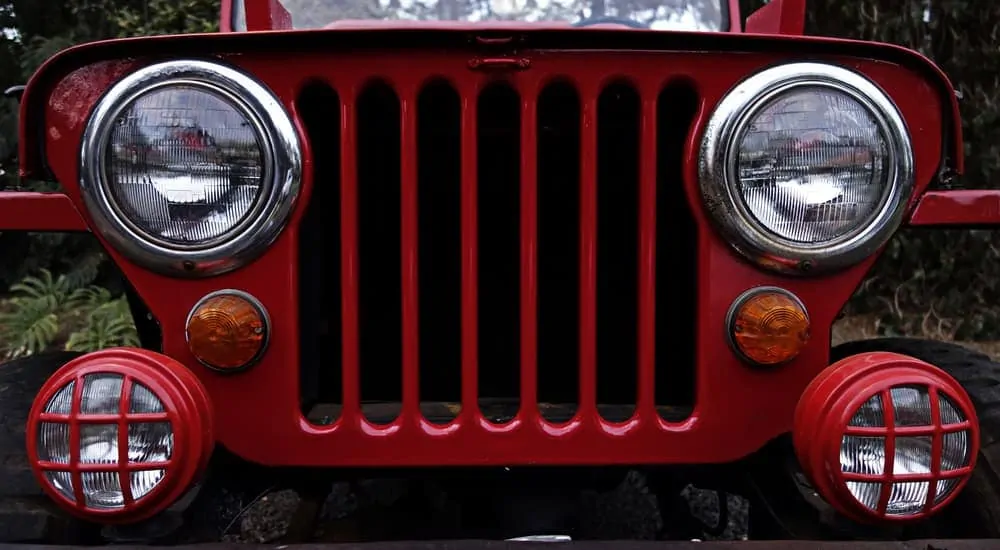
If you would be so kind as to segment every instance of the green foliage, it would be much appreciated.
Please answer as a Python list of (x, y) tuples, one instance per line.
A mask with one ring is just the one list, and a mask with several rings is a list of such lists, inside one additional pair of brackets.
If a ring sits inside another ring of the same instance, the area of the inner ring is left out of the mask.
[(70, 334), (65, 346), (66, 350), (86, 352), (118, 346), (140, 346), (139, 340), (127, 300), (123, 297), (113, 298), (108, 290), (98, 287), (92, 286), (81, 290), (79, 298), (84, 314), (84, 327)]
[(54, 276), (50, 270), (41, 269), (38, 276), (29, 276), (9, 288), (12, 295), (0, 313), (0, 353), (7, 359), (31, 355), (59, 345), (73, 351), (93, 351), (109, 347), (138, 345), (138, 337), (126, 299), (122, 297), (114, 298), (107, 289), (94, 286), (75, 286), (72, 279), (65, 275)]
[[(960, 187), (983, 188), (1000, 186), (1000, 21), (1000, 3), (962, 0), (879, 0), (847, 3), (839, 0), (810, 0), (808, 33), (893, 43), (923, 52), (942, 68), (965, 98), (961, 102), (967, 173), (955, 184)], [(1000, 333), (1000, 240), (1000, 231), (971, 231), (904, 230), (892, 242), (849, 307), (851, 313), (876, 313), (882, 316), (882, 325), (887, 333), (927, 333), (966, 339), (998, 339)]]
[(74, 6), (74, 13), (85, 18), (104, 17), (109, 29), (109, 36), (122, 37), (170, 34), (218, 32), (219, 10), (219, 0), (146, 0), (142, 2), (124, 2), (120, 0), (98, 0)]

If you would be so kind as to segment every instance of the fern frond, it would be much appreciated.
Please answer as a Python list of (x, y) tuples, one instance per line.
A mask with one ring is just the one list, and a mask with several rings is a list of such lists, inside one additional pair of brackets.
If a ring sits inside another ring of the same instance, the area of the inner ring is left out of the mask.
[(88, 352), (118, 346), (139, 346), (138, 334), (132, 318), (126, 299), (123, 297), (96, 305), (89, 313), (87, 323), (85, 327), (71, 334), (65, 346), (67, 350)]
[(85, 254), (80, 257), (70, 271), (65, 275), (69, 288), (74, 290), (86, 287), (94, 282), (97, 278), (103, 265), (107, 258), (104, 254), (99, 251)]

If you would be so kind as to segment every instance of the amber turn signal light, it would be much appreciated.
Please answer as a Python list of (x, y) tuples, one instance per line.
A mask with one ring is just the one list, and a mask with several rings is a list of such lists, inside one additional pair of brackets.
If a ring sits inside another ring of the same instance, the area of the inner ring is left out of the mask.
[(223, 290), (207, 295), (196, 304), (187, 318), (186, 335), (190, 351), (205, 366), (222, 372), (234, 372), (251, 366), (262, 354), (267, 344), (269, 325), (266, 313), (262, 305), (250, 295), (237, 290)]
[(788, 291), (775, 287), (759, 287), (747, 291), (735, 300), (728, 315), (728, 329), (730, 340), (737, 353), (750, 363), (763, 366), (773, 366), (787, 362), (798, 356), (809, 340), (810, 334), (810, 321), (804, 306), (800, 300)]

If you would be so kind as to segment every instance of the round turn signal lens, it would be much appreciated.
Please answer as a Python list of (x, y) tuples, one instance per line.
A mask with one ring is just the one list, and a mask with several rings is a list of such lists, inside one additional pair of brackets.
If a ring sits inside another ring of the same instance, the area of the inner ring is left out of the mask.
[(787, 362), (797, 357), (810, 339), (810, 321), (804, 306), (799, 299), (786, 290), (774, 287), (758, 287), (747, 291), (735, 300), (728, 315), (728, 330), (733, 347), (746, 360), (757, 365), (772, 366)]
[(267, 315), (262, 305), (250, 295), (236, 290), (224, 290), (207, 295), (196, 304), (189, 315), (186, 326), (186, 335), (190, 351), (203, 365), (216, 370), (230, 372), (249, 367), (260, 357), (266, 347), (269, 329)]

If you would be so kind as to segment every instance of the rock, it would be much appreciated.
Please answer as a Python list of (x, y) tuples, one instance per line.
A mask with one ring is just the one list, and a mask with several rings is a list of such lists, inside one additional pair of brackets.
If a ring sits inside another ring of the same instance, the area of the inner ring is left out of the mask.
[(266, 495), (250, 506), (241, 519), (241, 531), (239, 539), (243, 542), (264, 543), (274, 542), (286, 534), (291, 520), (301, 501), (296, 492), (292, 490), (283, 490)]
[[(633, 470), (618, 487), (607, 493), (585, 492), (581, 498), (579, 532), (574, 534), (576, 539), (654, 539), (664, 524), (658, 509), (656, 499), (647, 489), (645, 476)], [(335, 483), (320, 512), (320, 531), (328, 531), (321, 540), (338, 541), (357, 540), (356, 523), (365, 510), (370, 510), (383, 519), (390, 522), (386, 510), (402, 506), (410, 511), (401, 511), (403, 517), (421, 515), (429, 507), (441, 506), (438, 500), (443, 497), (432, 492), (427, 499), (407, 499), (408, 484), (401, 480), (363, 480), (357, 484), (359, 494), (355, 494), (348, 483)], [(239, 520), (240, 534), (224, 537), (229, 541), (264, 543), (274, 542), (286, 534), (292, 517), (301, 501), (295, 491), (287, 490), (268, 494), (249, 507)], [(689, 486), (682, 494), (696, 517), (711, 527), (718, 522), (719, 513), (717, 493)], [(726, 529), (720, 537), (702, 536), (703, 540), (739, 540), (747, 538), (749, 503), (739, 496), (729, 495), (729, 521)], [(391, 521), (397, 527), (402, 520), (397, 517)], [(451, 538), (462, 538), (462, 533), (454, 532)], [(422, 506), (422, 510), (409, 509), (413, 506)]]
[(637, 471), (630, 471), (625, 480), (613, 491), (601, 494), (592, 492), (583, 493), (579, 531), (575, 539), (633, 539), (650, 540), (654, 539), (662, 526), (662, 520), (658, 511), (655, 497), (648, 490), (645, 477)]
[[(703, 490), (689, 485), (681, 494), (687, 500), (693, 515), (707, 525), (715, 527), (718, 523), (720, 512), (718, 494), (714, 491)], [(729, 516), (727, 527), (721, 535), (716, 537), (705, 535), (705, 540), (745, 540), (748, 532), (748, 515), (749, 505), (746, 499), (735, 495), (728, 495)]]
[(342, 482), (340, 483), (334, 483), (329, 493), (324, 502), (322, 510), (320, 514), (320, 521), (324, 522), (329, 521), (342, 519), (353, 513), (355, 513), (359, 507), (358, 498), (354, 493), (349, 483)]

